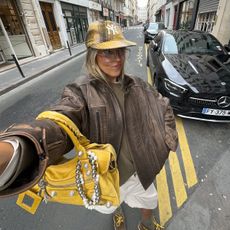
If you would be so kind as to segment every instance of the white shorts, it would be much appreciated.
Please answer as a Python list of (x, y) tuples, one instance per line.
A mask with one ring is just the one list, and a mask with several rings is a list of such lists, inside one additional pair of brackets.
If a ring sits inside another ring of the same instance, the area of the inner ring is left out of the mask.
[[(149, 186), (147, 190), (144, 189), (141, 183), (137, 174), (133, 174), (120, 188), (120, 203), (121, 203), (125, 202), (129, 207), (134, 208), (155, 209), (157, 206), (158, 199), (157, 194), (157, 192), (153, 183)], [(102, 206), (96, 206), (95, 209), (97, 211), (106, 214), (110, 214), (114, 212), (116, 210), (117, 206), (112, 206), (109, 208)]]

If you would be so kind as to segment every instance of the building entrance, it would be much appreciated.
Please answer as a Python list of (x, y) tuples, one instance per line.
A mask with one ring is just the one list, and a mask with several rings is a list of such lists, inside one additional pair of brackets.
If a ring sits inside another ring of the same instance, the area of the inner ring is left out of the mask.
[(53, 12), (52, 4), (44, 2), (40, 2), (40, 4), (43, 16), (46, 26), (50, 40), (52, 46), (54, 50), (57, 49), (61, 48), (61, 43), (57, 26), (56, 27), (56, 23)]

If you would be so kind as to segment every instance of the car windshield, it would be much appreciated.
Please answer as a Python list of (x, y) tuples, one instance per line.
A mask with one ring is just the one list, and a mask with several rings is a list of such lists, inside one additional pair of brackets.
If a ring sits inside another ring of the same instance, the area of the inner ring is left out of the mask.
[(176, 33), (174, 34), (166, 34), (166, 36), (164, 40), (163, 49), (163, 50), (165, 54), (197, 54), (219, 54), (223, 53), (223, 51), (220, 43), (212, 36), (208, 34), (196, 33)]
[(158, 28), (158, 24), (156, 23), (150, 23), (148, 29), (153, 30), (157, 30)]

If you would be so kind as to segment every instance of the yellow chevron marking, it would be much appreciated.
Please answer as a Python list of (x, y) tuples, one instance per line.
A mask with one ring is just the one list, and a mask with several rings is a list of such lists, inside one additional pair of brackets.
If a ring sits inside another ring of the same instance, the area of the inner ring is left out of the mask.
[(158, 195), (158, 204), (160, 223), (163, 227), (164, 225), (172, 216), (172, 212), (170, 200), (169, 191), (167, 182), (166, 173), (165, 167), (163, 167), (160, 173), (157, 175), (156, 180), (157, 189)]
[[(168, 186), (166, 172), (165, 167), (163, 167), (160, 173), (156, 176), (156, 181), (158, 196), (158, 205), (160, 222), (162, 226), (172, 217), (172, 211)], [(189, 147), (186, 136), (182, 121), (177, 118), (176, 121), (180, 147), (184, 166), (186, 177), (188, 189), (197, 183), (197, 179), (195, 170)], [(182, 175), (178, 158), (175, 152), (171, 152), (169, 156), (169, 162), (173, 183), (176, 199), (177, 207), (181, 207), (182, 204), (186, 201), (187, 197), (185, 186)], [(148, 83), (152, 85), (153, 84), (151, 76), (150, 70), (147, 66)], [(149, 45), (145, 44), (145, 52), (147, 58), (147, 49)]]
[(169, 163), (171, 171), (172, 178), (174, 189), (176, 199), (177, 207), (181, 207), (182, 204), (186, 201), (187, 197), (185, 186), (180, 168), (180, 166), (178, 158), (176, 152), (170, 152), (169, 157)]
[(184, 166), (185, 173), (186, 175), (186, 179), (188, 187), (189, 188), (193, 186), (197, 183), (197, 177), (194, 165), (193, 160), (191, 156), (190, 150), (186, 136), (185, 130), (184, 129), (183, 124), (181, 119), (177, 117), (176, 122), (177, 129), (178, 133), (179, 140), (181, 152)]
[[(163, 226), (172, 216), (172, 211), (169, 193), (168, 185), (167, 180), (165, 167), (163, 167), (161, 171), (156, 177), (156, 181), (158, 196), (158, 208), (159, 212), (160, 224)], [(152, 85), (152, 80), (150, 70), (147, 66), (148, 83)], [(145, 43), (145, 48), (146, 58), (147, 56), (147, 47), (148, 47)]]

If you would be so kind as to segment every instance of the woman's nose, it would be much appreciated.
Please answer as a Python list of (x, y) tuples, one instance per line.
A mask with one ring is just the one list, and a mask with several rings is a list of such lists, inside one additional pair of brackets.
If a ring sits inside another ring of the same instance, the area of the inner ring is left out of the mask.
[(119, 52), (114, 52), (112, 58), (116, 60), (120, 60), (122, 58), (122, 54)]

